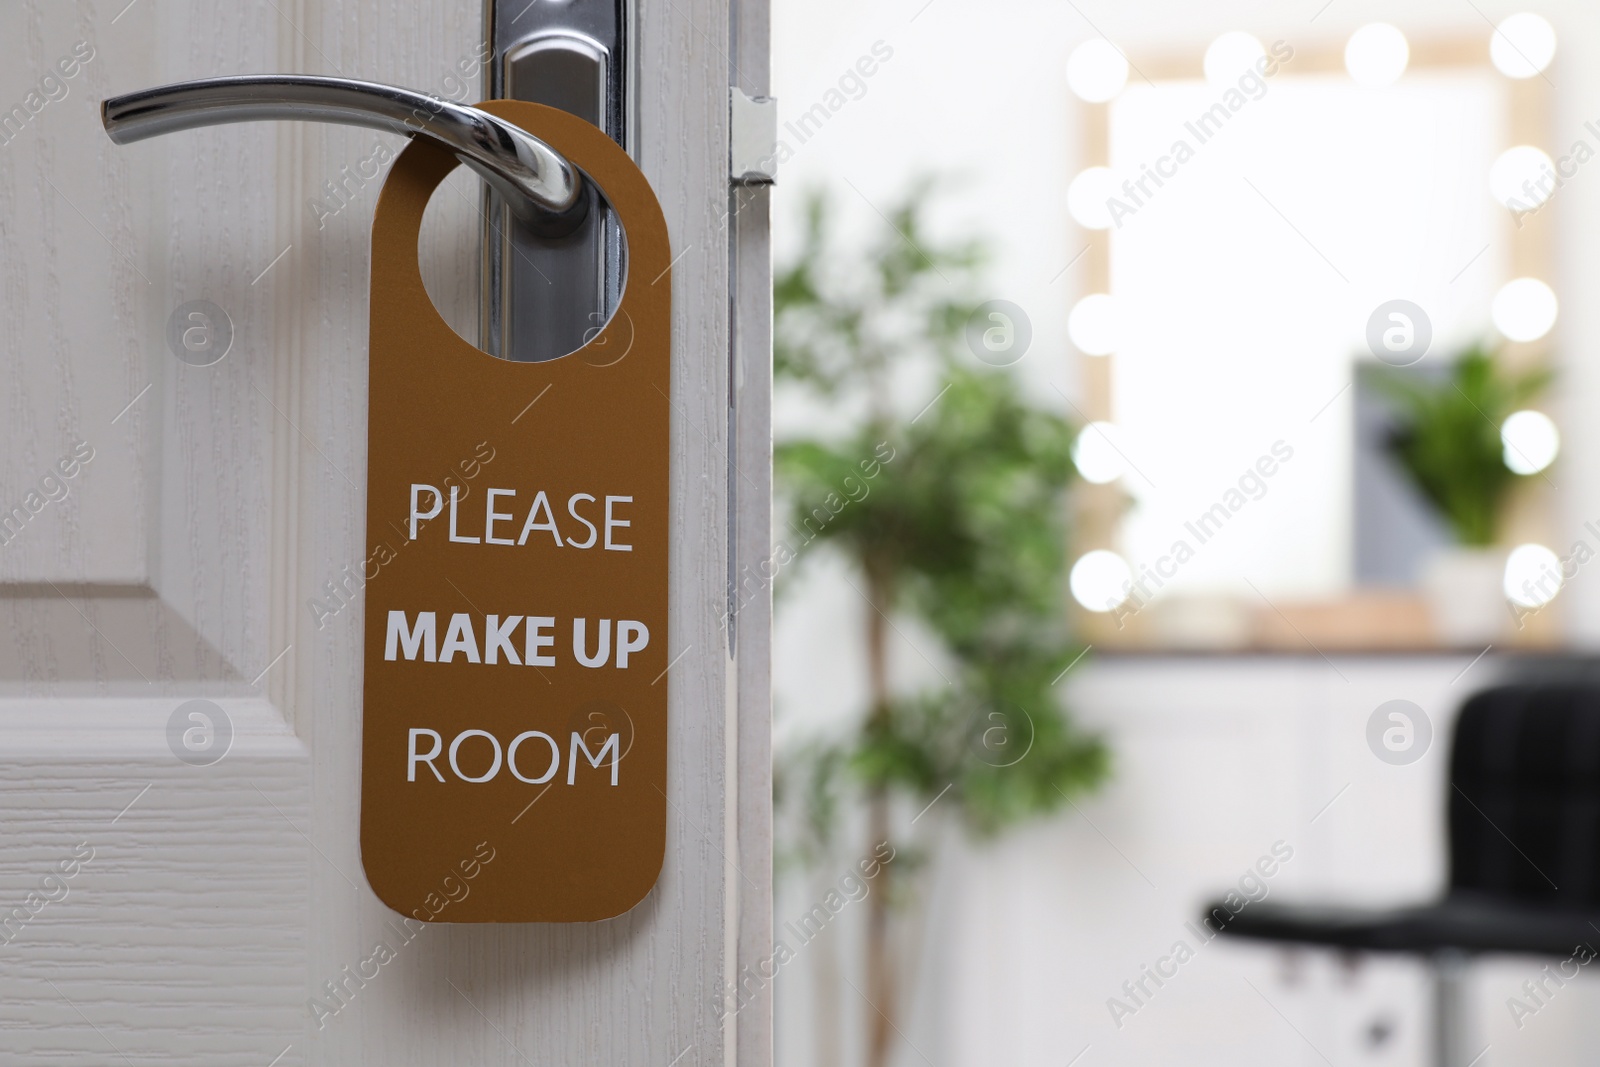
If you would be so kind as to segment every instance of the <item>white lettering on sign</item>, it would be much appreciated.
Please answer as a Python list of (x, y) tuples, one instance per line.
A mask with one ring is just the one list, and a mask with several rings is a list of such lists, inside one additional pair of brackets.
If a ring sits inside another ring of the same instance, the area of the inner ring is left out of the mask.
[(438, 662), (449, 663), (457, 652), (463, 653), (467, 661), (473, 663), (481, 663), (476, 636), (468, 615), (464, 613), (452, 614), (440, 652)]
[[(417, 527), (419, 520), (431, 519), (439, 514), (443, 504), (443, 497), (435, 487), (422, 484), (412, 484), (410, 488), (411, 502), (409, 524), (409, 540), (416, 541), (418, 532)], [(422, 492), (432, 493), (433, 502), (431, 510), (425, 512), (419, 511), (419, 498)]]
[[(458, 536), (456, 527), (458, 510), (458, 500), (459, 486), (452, 484), (450, 491), (449, 538), (450, 542), (471, 543), (479, 543), (479, 537), (464, 537)], [(417, 488), (413, 486), (413, 494)]]
[(515, 497), (515, 490), (489, 488), (486, 494), (487, 511), (485, 523), (484, 543), (495, 544), (512, 545), (516, 543), (510, 538), (498, 538), (494, 536), (494, 521), (499, 520), (509, 520), (513, 517), (511, 513), (499, 513), (494, 510), (494, 502), (497, 495)]
[(619, 620), (616, 625), (617, 640), (616, 667), (623, 669), (627, 668), (629, 655), (645, 648), (649, 641), (649, 631), (643, 623), (630, 620)]
[[(442, 751), (442, 739), (440, 734), (433, 730), (413, 728), (409, 732), (408, 781), (414, 782), (416, 778), (416, 768), (419, 763), (425, 764), (441, 784), (445, 780), (432, 762)], [(425, 736), (432, 740), (432, 748), (426, 754), (418, 751), (418, 740)]]
[(568, 765), (567, 784), (573, 786), (578, 767), (578, 754), (581, 750), (591, 767), (598, 769), (607, 752), (611, 752), (611, 786), (617, 786), (618, 766), (620, 755), (619, 735), (613, 733), (608, 735), (598, 754), (591, 753), (581, 734), (574, 730), (571, 734), (571, 748)]
[[(519, 781), (527, 784), (542, 785), (556, 778), (563, 756), (555, 737), (541, 731), (531, 730), (520, 733), (503, 749), (498, 738), (483, 729), (467, 729), (457, 734), (448, 746), (447, 766), (457, 780), (472, 784), (481, 784), (492, 780), (505, 768)], [(566, 781), (569, 786), (576, 784), (581, 755), (590, 768), (600, 771), (609, 754), (609, 782), (617, 787), (621, 752), (619, 734), (611, 733), (594, 753), (580, 732), (572, 731), (570, 737)], [(417, 768), (424, 765), (438, 783), (445, 783), (448, 779), (435, 763), (445, 751), (444, 739), (438, 731), (425, 728), (413, 728), (408, 731), (407, 782), (417, 782)], [(528, 765), (519, 765), (519, 747), (535, 739), (548, 751), (548, 763), (537, 776), (526, 774), (545, 758), (537, 742), (523, 758)], [(467, 755), (462, 756), (462, 747), (470, 741), (474, 742)]]
[[(480, 783), (492, 780), (502, 767), (502, 752), (499, 740), (485, 730), (469, 729), (457, 735), (450, 745), (449, 752), (449, 764), (456, 776), (462, 780), (473, 783)], [(466, 739), (480, 736), (489, 742), (493, 750), (493, 759), (487, 771), (481, 775), (474, 777), (462, 771), (458, 762), (458, 751)]]
[(580, 618), (574, 620), (573, 631), (573, 650), (575, 658), (583, 667), (594, 668), (604, 666), (610, 655), (610, 619), (601, 619), (597, 641), (597, 649), (592, 657), (586, 654), (585, 649), (586, 645), (585, 634), (587, 620)]
[(435, 625), (435, 614), (431, 612), (419, 612), (415, 625), (408, 626), (406, 612), (393, 610), (388, 614), (385, 660), (396, 660), (397, 648), (403, 649), (406, 659), (416, 659), (420, 649), (426, 662), (436, 662)]
[[(553, 737), (540, 731), (525, 731), (512, 740), (507, 753), (507, 765), (514, 777), (527, 784), (543, 784), (553, 778), (559, 767), (560, 757), (559, 746)], [(547, 744), (549, 749), (549, 762), (544, 772), (537, 777), (527, 777), (521, 772), (517, 763), (517, 751), (520, 745), (531, 738), (539, 738)]]
[(618, 503), (631, 503), (633, 498), (629, 496), (607, 496), (605, 500), (605, 550), (632, 551), (632, 547), (618, 542), (614, 543), (612, 534), (613, 528), (628, 527), (632, 524), (628, 521), (613, 518), (613, 506)]
[(593, 547), (597, 539), (596, 527), (587, 519), (577, 512), (576, 506), (579, 499), (593, 503), (595, 498), (588, 494), (576, 494), (568, 500), (568, 512), (588, 530), (588, 538), (581, 543), (568, 539), (567, 543), (573, 547), (581, 549), (588, 549)]
[[(472, 618), (467, 612), (450, 614), (440, 641), (437, 613), (426, 611), (413, 614), (395, 608), (388, 612), (384, 656), (386, 661), (404, 660), (437, 663), (465, 662), (469, 664), (555, 667), (556, 617), (490, 614), (484, 617), (482, 644)], [(629, 669), (631, 657), (649, 646), (650, 631), (643, 622), (632, 620), (590, 619), (578, 617), (571, 620), (571, 646), (575, 660), (583, 667), (597, 669), (612, 664), (617, 669)], [(520, 660), (513, 636), (520, 625), (524, 633)], [(597, 623), (590, 639), (590, 621)]]
[(520, 661), (510, 638), (518, 622), (522, 621), (523, 615), (509, 616), (503, 621), (496, 615), (487, 615), (485, 662), (492, 665), (497, 663), (502, 651), (511, 665), (519, 665)]
[[(477, 520), (462, 509), (458, 486), (450, 484), (448, 495), (449, 513), (447, 539), (449, 543), (516, 546), (545, 544), (545, 534), (553, 547), (632, 552), (633, 546), (623, 539), (633, 523), (624, 515), (623, 506), (633, 504), (633, 495), (605, 495), (603, 499), (586, 492), (573, 493), (566, 499), (566, 518), (559, 522), (547, 491), (539, 489), (528, 501), (525, 512), (517, 502), (518, 491), (510, 488), (487, 488), (480, 536), (471, 527)], [(411, 541), (418, 538), (419, 524), (439, 515), (445, 506), (447, 495), (432, 484), (414, 483), (410, 485), (409, 529)], [(513, 529), (521, 529), (516, 538), (510, 536)], [(524, 516), (519, 528), (516, 523), (519, 515)]]

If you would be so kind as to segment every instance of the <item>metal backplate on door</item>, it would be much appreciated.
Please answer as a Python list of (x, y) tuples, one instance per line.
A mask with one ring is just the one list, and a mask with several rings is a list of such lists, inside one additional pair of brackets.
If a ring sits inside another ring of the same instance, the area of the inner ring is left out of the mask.
[[(596, 335), (617, 305), (626, 268), (626, 246), (612, 210), (601, 202), (593, 204), (583, 224), (570, 234), (555, 238), (511, 214), (492, 188), (485, 195), (480, 344), (488, 352), (519, 362), (551, 360), (574, 351)], [(598, 127), (633, 156), (635, 79), (626, 37), (634, 20), (632, 0), (484, 0), (488, 59), (483, 89), (487, 98), (536, 102), (567, 111)]]

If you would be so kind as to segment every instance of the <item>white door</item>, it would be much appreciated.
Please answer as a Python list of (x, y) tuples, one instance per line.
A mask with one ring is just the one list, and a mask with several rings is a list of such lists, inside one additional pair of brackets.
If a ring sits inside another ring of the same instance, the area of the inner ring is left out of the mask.
[[(13, 0), (0, 11), (0, 975), (0, 1061), (9, 1064), (561, 1064), (764, 1064), (771, 1039), (762, 998), (723, 1019), (725, 988), (769, 955), (767, 614), (760, 587), (743, 587), (735, 625), (723, 626), (733, 580), (764, 553), (768, 534), (766, 202), (746, 190), (729, 216), (728, 84), (766, 89), (765, 4), (759, 0), (641, 0), (635, 45), (640, 81), (640, 162), (663, 203), (677, 260), (674, 269), (672, 647), (667, 864), (652, 894), (628, 915), (600, 924), (408, 927), (367, 888), (358, 850), (364, 484), (369, 223), (381, 173), (402, 139), (365, 130), (289, 123), (207, 128), (117, 148), (101, 130), (97, 103), (109, 95), (201, 76), (280, 72), (343, 75), (476, 100), (482, 0), (274, 0), (254, 5), (172, 0)], [(457, 172), (430, 207), (425, 265), (446, 318), (465, 324), (475, 297), (477, 178)]]

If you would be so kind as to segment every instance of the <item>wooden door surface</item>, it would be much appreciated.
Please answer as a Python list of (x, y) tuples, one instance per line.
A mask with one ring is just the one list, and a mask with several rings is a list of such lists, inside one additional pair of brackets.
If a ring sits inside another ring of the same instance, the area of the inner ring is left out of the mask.
[[(97, 105), (108, 95), (190, 78), (281, 71), (361, 78), (476, 101), (482, 0), (275, 0), (255, 5), (176, 0), (19, 0), (0, 11), (0, 860), (0, 1061), (9, 1064), (491, 1064), (702, 1065), (769, 1061), (770, 1019), (760, 981), (735, 1015), (724, 1011), (726, 991), (771, 954), (766, 590), (739, 581), (768, 546), (769, 286), (764, 192), (729, 191), (728, 85), (763, 92), (767, 73), (765, 5), (724, 0), (639, 0), (639, 161), (663, 205), (673, 250), (670, 629), (667, 860), (653, 892), (628, 914), (599, 924), (408, 925), (371, 893), (359, 855), (363, 592), (382, 533), (365, 529), (368, 262), (372, 206), (401, 137), (335, 126), (272, 122), (196, 130), (119, 148), (101, 130)], [(439, 309), (469, 340), (476, 297), (477, 178), (458, 172), (434, 196), (423, 238), (424, 271)], [(464, 485), (493, 476), (497, 425), (457, 465)], [(519, 847), (513, 819), (485, 847), (500, 855)]]

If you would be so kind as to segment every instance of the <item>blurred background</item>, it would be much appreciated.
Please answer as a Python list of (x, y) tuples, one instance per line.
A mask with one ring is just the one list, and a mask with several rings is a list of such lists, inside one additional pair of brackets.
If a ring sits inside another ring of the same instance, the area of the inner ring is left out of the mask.
[[(1600, 550), (1600, 470), (1588, 408), (1600, 375), (1590, 289), (1600, 278), (1600, 254), (1587, 239), (1600, 206), (1599, 11), (1577, 3), (1156, 2), (895, 0), (875, 5), (775, 2), (778, 542), (756, 582), (775, 585), (780, 877), (773, 965), (746, 986), (775, 986), (780, 1064), (1435, 1063), (1439, 989), (1427, 954), (1374, 954), (1213, 938), (1201, 909), (1233, 892), (1247, 916), (1289, 901), (1391, 906), (1437, 899), (1446, 887), (1450, 740), (1463, 701), (1496, 682), (1580, 673), (1600, 634), (1600, 585), (1585, 566)], [(1476, 958), (1448, 988), (1461, 1064), (1584, 1062), (1600, 1035), (1597, 989), (1580, 951), (1553, 983), (1554, 958), (1503, 952)]]

